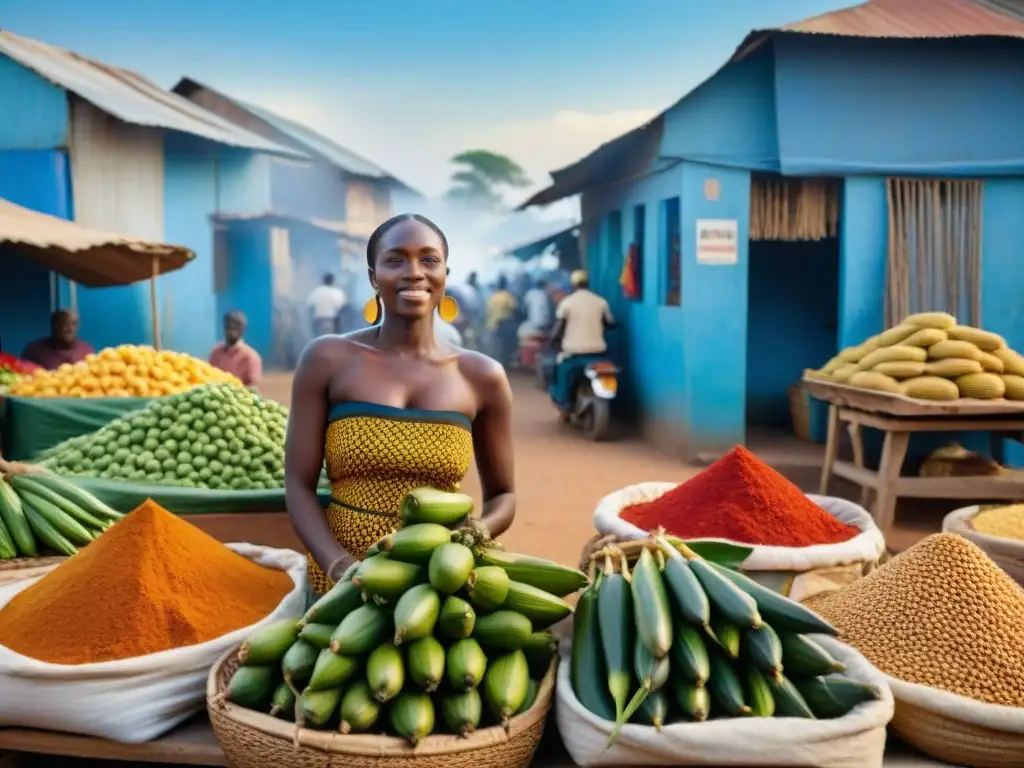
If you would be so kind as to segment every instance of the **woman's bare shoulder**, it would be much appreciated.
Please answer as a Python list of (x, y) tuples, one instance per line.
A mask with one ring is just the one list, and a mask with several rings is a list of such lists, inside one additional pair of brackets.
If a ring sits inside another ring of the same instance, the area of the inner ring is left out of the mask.
[(503, 366), (491, 357), (475, 351), (461, 349), (458, 353), (458, 362), (461, 373), (482, 401), (487, 401), (497, 388), (505, 388), (509, 387), (508, 377)]
[(318, 337), (308, 343), (300, 357), (298, 367), (328, 363), (335, 364), (345, 362), (361, 351), (372, 348), (370, 342), (372, 335), (364, 331), (373, 329), (363, 329), (344, 335), (327, 335)]

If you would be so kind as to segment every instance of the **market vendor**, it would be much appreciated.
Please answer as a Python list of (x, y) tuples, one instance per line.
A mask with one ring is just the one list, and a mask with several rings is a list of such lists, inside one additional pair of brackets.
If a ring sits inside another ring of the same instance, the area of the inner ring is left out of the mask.
[[(434, 330), (435, 314), (446, 295), (448, 244), (439, 227), (420, 215), (404, 214), (386, 221), (369, 237), (366, 263), (375, 295), (363, 310), (369, 327), (343, 336), (326, 336), (313, 340), (303, 352), (294, 376), (285, 453), (286, 502), (296, 532), (309, 551), (310, 598), (323, 593), (375, 542), (399, 527), (399, 503), (408, 491), (425, 485), (445, 490), (457, 490), (476, 455), (483, 492), (482, 521), (495, 537), (510, 528), (515, 512), (510, 385), (501, 365), (482, 354), (438, 343)], [(325, 512), (318, 499), (317, 485), (325, 457), (333, 497)]]
[(224, 340), (214, 346), (209, 359), (210, 364), (219, 369), (235, 376), (246, 386), (255, 387), (259, 385), (262, 379), (262, 359), (258, 352), (246, 343), (243, 338), (247, 323), (247, 318), (241, 311), (233, 310), (226, 314), (223, 321)]
[(49, 337), (36, 340), (28, 344), (21, 355), (21, 359), (51, 370), (55, 370), (64, 364), (78, 363), (94, 351), (92, 346), (78, 338), (79, 320), (77, 312), (69, 310), (57, 310), (51, 316), (51, 332)]

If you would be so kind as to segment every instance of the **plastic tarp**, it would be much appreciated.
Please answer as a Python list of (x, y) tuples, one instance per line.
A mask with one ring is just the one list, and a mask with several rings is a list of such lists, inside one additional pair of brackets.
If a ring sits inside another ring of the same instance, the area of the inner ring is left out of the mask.
[(94, 432), (120, 416), (143, 407), (153, 400), (149, 398), (38, 398), (8, 397), (3, 400), (3, 454), (6, 459), (17, 461), (29, 460), (67, 439)]

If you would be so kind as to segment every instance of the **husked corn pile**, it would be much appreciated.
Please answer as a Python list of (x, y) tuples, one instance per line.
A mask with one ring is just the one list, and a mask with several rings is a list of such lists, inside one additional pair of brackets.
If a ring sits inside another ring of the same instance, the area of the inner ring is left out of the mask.
[(87, 355), (82, 362), (62, 365), (55, 370), (40, 370), (19, 380), (10, 390), (10, 395), (27, 397), (78, 398), (105, 397), (156, 397), (183, 392), (205, 383), (231, 383), (241, 387), (241, 383), (236, 377), (192, 356), (167, 350), (158, 351), (148, 346), (124, 345), (105, 349), (96, 354)]
[(997, 334), (972, 327), (958, 325), (955, 317), (946, 313), (932, 312), (908, 316), (901, 324), (867, 340), (861, 345), (844, 349), (817, 371), (805, 371), (805, 377), (922, 399), (946, 401), (962, 398), (1024, 400), (1024, 356), (1009, 348), (1005, 340)]
[(891, 677), (944, 690), (990, 704), (1024, 707), (1024, 592), (975, 545), (957, 534), (933, 534), (865, 577), (840, 591), (811, 600), (807, 604), (837, 628), (841, 639), (858, 649), (873, 665)]
[(986, 509), (980, 512), (968, 521), (969, 526), (976, 531), (983, 534), (997, 537), (1024, 541), (1024, 503)]

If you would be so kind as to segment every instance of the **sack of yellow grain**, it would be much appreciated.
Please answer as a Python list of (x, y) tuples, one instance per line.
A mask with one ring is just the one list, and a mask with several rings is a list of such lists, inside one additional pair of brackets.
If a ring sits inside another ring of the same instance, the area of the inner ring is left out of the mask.
[(858, 371), (858, 366), (855, 364), (844, 364), (831, 375), (831, 380), (840, 383), (846, 383), (852, 375)]
[(985, 371), (993, 373), (1001, 374), (1005, 371), (1005, 366), (1002, 360), (995, 355), (984, 351), (979, 351), (978, 359)]
[(1005, 339), (997, 334), (968, 326), (956, 325), (946, 330), (949, 339), (970, 342), (983, 351), (992, 351), (1007, 347)]
[(1024, 505), (1018, 504), (1002, 505), (974, 505), (955, 510), (946, 515), (942, 524), (943, 532), (955, 533), (975, 543), (1008, 575), (1020, 585), (1024, 586)]
[(946, 340), (930, 346), (927, 351), (929, 359), (938, 360), (949, 358), (958, 358), (972, 360), (978, 360), (979, 356), (979, 349), (974, 345), (968, 342), (962, 341)]
[(955, 381), (961, 397), (988, 400), (1002, 398), (1005, 392), (1005, 384), (1001, 376), (991, 373), (975, 373), (956, 378)]
[(896, 379), (905, 379), (923, 375), (926, 370), (926, 363), (913, 361), (907, 361), (892, 361), (879, 363), (870, 369), (873, 372), (877, 372)]
[(1000, 359), (1004, 365), (1004, 373), (1020, 376), (1024, 376), (1024, 357), (1014, 350), (1006, 348), (994, 350), (992, 354)]
[(876, 337), (877, 347), (886, 347), (895, 345), (900, 343), (920, 329), (920, 327), (908, 324), (902, 324), (884, 331)]
[(947, 340), (948, 336), (945, 331), (933, 328), (921, 328), (899, 343), (904, 346), (926, 348), (943, 341)]
[(955, 316), (944, 312), (925, 312), (911, 315), (904, 319), (901, 324), (907, 324), (917, 326), (923, 328), (931, 328), (945, 330), (958, 324)]
[(896, 379), (881, 373), (870, 371), (859, 371), (851, 375), (848, 381), (849, 385), (865, 389), (885, 392), (896, 394), (900, 394), (900, 384)]
[(909, 398), (940, 401), (949, 401), (959, 399), (960, 395), (957, 385), (949, 379), (928, 375), (907, 379), (901, 385), (901, 393)]
[(1018, 401), (1024, 401), (1024, 377), (1011, 374), (1003, 374), (1001, 377), (1004, 383), (1005, 389), (1004, 397), (1009, 400)]
[(925, 365), (925, 375), (938, 376), (948, 378), (955, 378), (961, 376), (983, 372), (983, 365), (978, 360), (955, 358), (948, 358), (930, 362)]
[(857, 364), (860, 370), (870, 370), (879, 364), (885, 362), (924, 362), (927, 357), (927, 352), (924, 348), (905, 346), (891, 346), (878, 349), (864, 356)]

